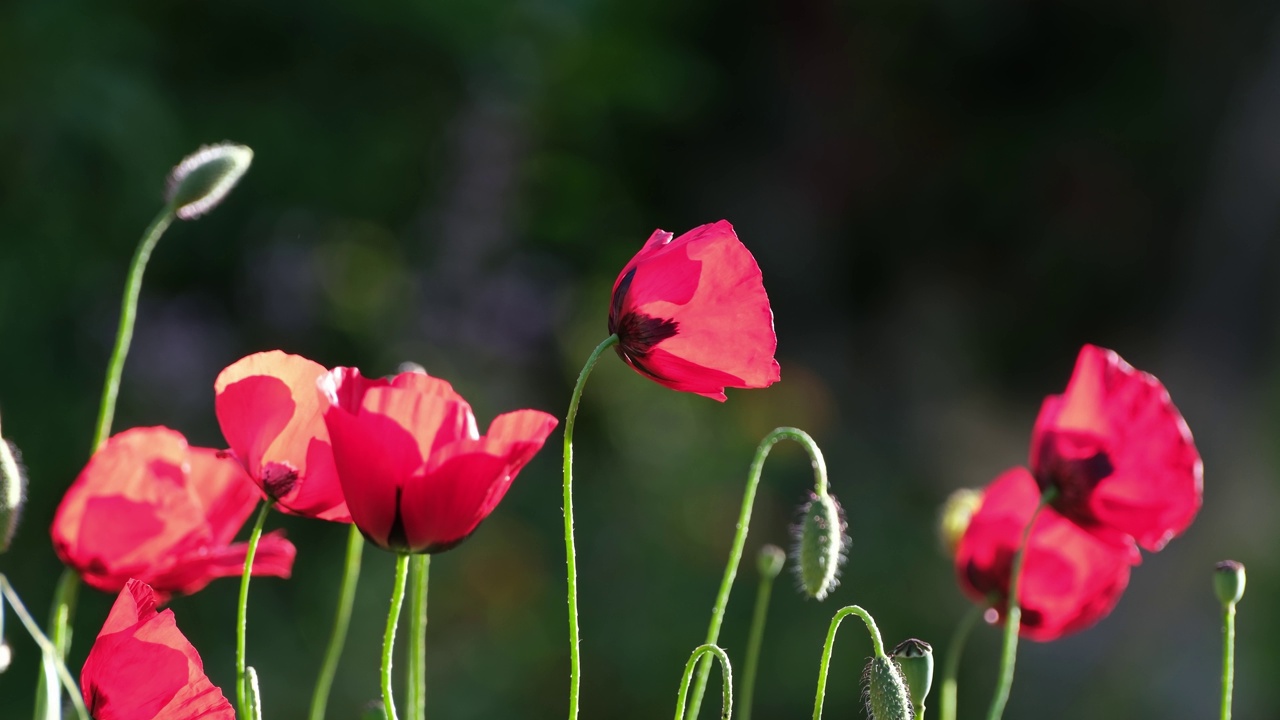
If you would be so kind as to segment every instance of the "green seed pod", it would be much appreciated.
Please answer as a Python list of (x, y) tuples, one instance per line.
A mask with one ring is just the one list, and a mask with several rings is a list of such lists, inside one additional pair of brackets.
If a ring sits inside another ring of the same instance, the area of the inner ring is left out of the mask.
[(172, 206), (178, 218), (188, 220), (196, 218), (214, 208), (226, 196), (248, 169), (254, 156), (250, 147), (229, 143), (201, 146), (195, 153), (186, 157), (170, 173), (167, 184), (166, 201)]
[(968, 488), (962, 488), (952, 492), (941, 508), (938, 523), (938, 533), (942, 548), (948, 558), (954, 558), (959, 544), (974, 513), (978, 510), (982, 500), (982, 491)]
[(21, 455), (13, 444), (0, 437), (0, 553), (7, 551), (16, 531), (24, 504), (27, 481), (25, 470), (21, 462)]
[(828, 494), (811, 494), (810, 499), (801, 509), (801, 520), (796, 529), (797, 543), (795, 554), (800, 582), (804, 591), (809, 596), (822, 601), (838, 584), (839, 570), (844, 561), (847, 543), (846, 526), (842, 510), (834, 497)]
[(1216, 564), (1214, 574), (1214, 587), (1217, 597), (1224, 607), (1232, 606), (1239, 602), (1245, 589), (1246, 581), (1245, 568), (1241, 563), (1231, 560), (1226, 560)]
[(897, 663), (906, 682), (913, 706), (917, 714), (923, 714), (925, 700), (930, 692), (934, 669), (934, 660), (931, 645), (923, 641), (911, 638), (897, 645), (890, 654)]
[(863, 673), (864, 699), (869, 720), (910, 720), (915, 716), (908, 692), (907, 687), (897, 663), (887, 656), (877, 656), (870, 660)]
[(760, 549), (757, 561), (757, 568), (760, 575), (765, 579), (772, 580), (779, 575), (785, 563), (785, 552), (775, 545), (767, 544)]

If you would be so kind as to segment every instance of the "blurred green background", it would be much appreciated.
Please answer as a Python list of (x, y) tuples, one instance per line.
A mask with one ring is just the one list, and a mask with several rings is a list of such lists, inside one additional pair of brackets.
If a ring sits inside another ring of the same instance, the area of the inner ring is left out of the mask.
[[(760, 262), (775, 311), (783, 382), (763, 391), (732, 391), (725, 405), (659, 388), (608, 355), (587, 387), (578, 428), (576, 495), (584, 669), (582, 718), (669, 717), (683, 663), (703, 636), (755, 443), (775, 425), (804, 427), (824, 448), (853, 539), (841, 587), (824, 603), (804, 600), (781, 580), (771, 613), (757, 694), (757, 718), (808, 717), (826, 623), (838, 607), (857, 602), (874, 613), (889, 645), (914, 635), (943, 647), (966, 607), (932, 533), (937, 505), (957, 486), (979, 486), (1024, 459), (1040, 399), (1064, 387), (1080, 344), (1102, 343), (1164, 380), (1195, 434), (1206, 465), (1206, 505), (1191, 530), (1137, 568), (1117, 610), (1093, 629), (1051, 644), (1024, 643), (1007, 718), (1211, 717), (1217, 705), (1220, 626), (1210, 580), (1212, 563), (1230, 556), (1248, 565), (1249, 590), (1241, 605), (1236, 708), (1238, 718), (1280, 717), (1277, 643), (1277, 452), (1280, 183), (1280, 9), (1273, 1), (1191, 2), (880, 0), (833, 2), (546, 0), (407, 3), (13, 0), (0, 4), (0, 398), (5, 434), (22, 448), (32, 479), (25, 523), (0, 568), (42, 617), (60, 570), (46, 533), (61, 494), (85, 462), (127, 264), (139, 234), (157, 210), (167, 169), (200, 144), (227, 139), (251, 145), (257, 158), (240, 187), (207, 218), (172, 227), (150, 266), (115, 427), (164, 424), (184, 431), (194, 444), (222, 447), (210, 388), (219, 369), (249, 353), (275, 347), (382, 375), (409, 359), (456, 384), (482, 420), (521, 406), (563, 414), (577, 370), (605, 331), (609, 286), (655, 226), (676, 232), (727, 217)], [(568, 681), (557, 435), (473, 538), (433, 562), (427, 701), (432, 718), (563, 717)], [(302, 719), (331, 620), (345, 528), (272, 515), (300, 548), (293, 578), (252, 584), (248, 659), (260, 672), (269, 720)], [(352, 718), (378, 693), (377, 660), (393, 558), (371, 547), (329, 717)], [(216, 684), (232, 688), (234, 580), (171, 603)], [(744, 569), (762, 542), (784, 544), (809, 478), (800, 450), (781, 445), (765, 470)], [(870, 645), (854, 622), (838, 640), (825, 716), (860, 717), (858, 677)], [(998, 633), (978, 628), (961, 675), (960, 718), (980, 717), (992, 689)], [(0, 679), (0, 718), (29, 718), (38, 651), (10, 620), (15, 663)], [(743, 571), (720, 641), (740, 665), (755, 580)], [(70, 664), (77, 670), (113, 598), (85, 590)]]

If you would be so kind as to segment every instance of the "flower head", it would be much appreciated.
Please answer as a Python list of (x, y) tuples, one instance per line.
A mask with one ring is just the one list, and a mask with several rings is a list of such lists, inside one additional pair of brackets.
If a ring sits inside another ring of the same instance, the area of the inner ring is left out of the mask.
[(357, 369), (339, 367), (320, 380), (320, 388), (330, 405), (323, 415), (329, 431), (338, 474), (353, 521), (366, 537), (382, 548), (400, 552), (442, 552), (461, 542), (495, 509), (519, 471), (534, 456), (558, 422), (553, 416), (534, 410), (519, 410), (498, 416), (481, 437), (469, 404), (446, 382), (419, 372), (406, 372), (389, 379), (365, 379)]
[(1045, 399), (1033, 432), (1030, 461), (1032, 473), (1042, 489), (1055, 488), (1058, 494), (1053, 506), (1065, 516), (1099, 535), (1118, 533), (1132, 537), (1146, 550), (1157, 551), (1188, 527), (1200, 507), (1202, 495), (1202, 463), (1187, 426), (1162, 384), (1151, 375), (1136, 370), (1112, 351), (1087, 344), (1081, 350), (1066, 392)]
[(695, 228), (674, 239), (672, 234), (658, 229), (623, 269), (614, 284), (608, 322), (609, 331), (620, 338), (616, 350), (625, 361), (643, 375), (667, 387), (725, 401), (724, 388), (764, 388), (779, 380), (779, 366), (774, 357), (776, 346), (772, 312), (755, 259), (739, 240), (729, 222), (723, 220)]
[[(1090, 627), (1113, 610), (1127, 584), (1131, 565), (1139, 561), (1138, 551), (1127, 538), (1117, 544), (1098, 538), (1046, 506), (1038, 516), (1029, 537), (1018, 592), (1021, 615), (1020, 635), (1044, 642)], [(1025, 468), (1013, 468), (1000, 476), (988, 486), (956, 550), (955, 566), (961, 589), (978, 603), (992, 605), (1002, 617), (1007, 604), (1012, 563), (1026, 526), (1041, 500), (1035, 480)]]
[(247, 356), (223, 370), (215, 380), (216, 412), (223, 433), (233, 453), (257, 485), (287, 513), (326, 520), (350, 522), (350, 517), (334, 465), (328, 432), (323, 417), (324, 401), (315, 388), (317, 380), (327, 372), (326, 368), (308, 359), (276, 350)]
[(234, 720), (235, 713), (230, 703), (205, 674), (199, 654), (177, 627), (173, 610), (155, 611), (159, 598), (152, 588), (139, 580), (129, 580), (118, 596), (86, 660), (81, 673), (81, 690), (88, 713), (97, 720)]
[[(51, 532), (55, 550), (62, 561), (77, 571), (86, 583), (103, 591), (117, 592), (133, 577), (152, 585), (160, 595), (197, 592), (215, 578), (241, 575), (246, 555), (246, 544), (230, 544), (260, 499), (260, 494), (235, 461), (212, 449), (189, 447), (181, 433), (160, 426), (127, 430), (110, 438), (94, 455), (66, 493), (56, 513)], [(296, 550), (279, 532), (262, 537), (252, 571), (257, 575), (289, 576)]]

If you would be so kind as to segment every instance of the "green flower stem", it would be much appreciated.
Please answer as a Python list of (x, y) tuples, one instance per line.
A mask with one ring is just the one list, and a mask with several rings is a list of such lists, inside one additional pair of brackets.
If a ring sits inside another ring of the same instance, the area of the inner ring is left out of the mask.
[(721, 720), (730, 720), (732, 713), (732, 674), (730, 662), (726, 653), (719, 647), (713, 644), (704, 644), (695, 649), (687, 662), (682, 678), (681, 686), (678, 694), (675, 720), (680, 720), (684, 716), (686, 699), (694, 669), (699, 659), (704, 657), (719, 659), (722, 675), (722, 703)]
[(341, 582), (339, 599), (330, 639), (313, 693), (308, 720), (323, 720), (337, 667), (347, 636), (356, 589), (359, 578), (364, 540), (358, 528), (353, 523), (349, 527), (349, 533), (344, 568)]
[[(736, 532), (712, 614), (705, 643), (712, 644), (716, 643), (748, 533), (751, 514), (757, 489), (765, 461), (774, 445), (782, 439), (791, 439), (801, 444), (809, 454), (815, 477), (815, 492), (819, 495), (826, 495), (828, 485), (826, 465), (821, 451), (811, 437), (803, 431), (795, 428), (781, 427), (772, 431), (761, 441), (752, 462), (736, 528)], [(711, 660), (710, 656), (704, 657), (699, 667), (687, 718), (691, 720), (697, 717), (707, 682)]]
[(832, 618), (824, 645), (820, 666), (813, 718), (813, 720), (819, 720), (821, 716), (830, 662), (835, 636), (838, 628), (845, 618), (852, 614), (856, 614), (864, 621), (871, 639), (875, 657), (885, 657), (881, 635), (871, 615), (861, 608), (855, 605), (842, 608)]
[(1223, 673), (1222, 671), (1220, 714), (1221, 720), (1230, 720), (1232, 713), (1232, 697), (1233, 691), (1234, 667), (1235, 623), (1236, 603), (1229, 603), (1224, 608), (1224, 622)]
[(246, 673), (246, 637), (248, 593), (252, 567), (267, 514), (271, 506), (271, 501), (266, 501), (261, 506), (249, 538), (239, 594), (236, 631), (236, 671), (237, 707), (239, 715), (242, 719), (251, 720), (252, 715), (248, 700)]
[(388, 720), (398, 720), (392, 688), (392, 661), (394, 644), (398, 621), (403, 603), (407, 581), (410, 556), (406, 554), (398, 554), (395, 569), (395, 580), (385, 632), (381, 671), (382, 696)]
[(602, 353), (620, 340), (615, 334), (608, 337), (594, 349), (580, 373), (573, 392), (564, 427), (563, 450), (563, 503), (567, 573), (567, 600), (569, 616), (569, 632), (571, 669), (568, 720), (576, 720), (578, 713), (580, 685), (580, 640), (577, 601), (576, 553), (573, 531), (572, 482), (572, 446), (574, 425), (581, 395), (587, 379)]
[(939, 708), (940, 720), (955, 720), (956, 716), (958, 667), (969, 635), (973, 627), (984, 611), (983, 607), (974, 604), (957, 626), (947, 649), (943, 666), (943, 674), (939, 692)]
[(40, 684), (35, 703), (35, 720), (60, 720), (61, 714), (60, 691), (55, 662), (64, 660), (71, 642), (70, 619), (74, 614), (79, 586), (79, 576), (69, 568), (64, 568), (57, 584), (48, 619), (49, 635), (54, 651), (53, 655), (43, 655)]
[(752, 621), (748, 637), (745, 664), (742, 685), (740, 707), (740, 716), (742, 720), (751, 720), (754, 689), (759, 657), (770, 598), (772, 585), (777, 576), (761, 575)]
[(988, 713), (987, 720), (1000, 720), (1007, 702), (1013, 680), (1020, 626), (1021, 610), (1018, 597), (1021, 576), (1029, 538), (1035, 523), (1041, 512), (1056, 496), (1056, 491), (1051, 488), (1043, 492), (1040, 501), (1024, 529), (1016, 552), (1013, 559), (1010, 577), (1000, 663), (995, 691)]
[[(17, 593), (4, 575), (0, 574), (0, 590), (32, 638), (40, 648), (45, 661), (53, 666), (55, 675), (71, 699), (80, 720), (91, 720), (83, 701), (81, 693), (62, 659), (57, 655), (54, 643), (47, 638), (25, 607)], [(53, 704), (60, 707), (60, 701)]]
[(250, 666), (246, 668), (246, 686), (250, 720), (262, 720), (261, 698), (258, 677), (255, 668)]
[(430, 555), (420, 554), (412, 556), (410, 567), (410, 650), (408, 658), (408, 671), (407, 714), (408, 720), (425, 720), (425, 665), (426, 659), (427, 599), (430, 564)]

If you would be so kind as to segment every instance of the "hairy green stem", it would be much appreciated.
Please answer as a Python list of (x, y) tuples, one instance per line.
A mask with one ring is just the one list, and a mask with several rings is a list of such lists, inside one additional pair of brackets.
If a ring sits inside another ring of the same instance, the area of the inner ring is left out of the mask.
[[(765, 461), (774, 445), (784, 439), (790, 439), (802, 445), (809, 454), (815, 478), (815, 492), (820, 495), (826, 495), (828, 485), (826, 465), (820, 449), (808, 434), (796, 428), (782, 427), (774, 430), (761, 441), (751, 464), (732, 547), (712, 613), (709, 628), (704, 642), (710, 645), (716, 643), (749, 530), (749, 523), (756, 493)], [(692, 720), (697, 716), (706, 687), (711, 660), (710, 656), (704, 657), (699, 667), (686, 720)]]
[(741, 687), (740, 714), (741, 720), (751, 720), (755, 681), (772, 586), (777, 577), (776, 573), (771, 575), (761, 575), (752, 621), (748, 636), (745, 665)]
[(815, 703), (813, 720), (819, 720), (821, 717), (831, 656), (836, 633), (840, 625), (846, 617), (852, 614), (856, 614), (864, 621), (871, 640), (875, 657), (885, 657), (881, 635), (871, 615), (859, 606), (854, 605), (843, 608), (834, 615), (831, 621), (824, 645), (821, 659)]
[(254, 560), (266, 517), (271, 505), (271, 501), (266, 501), (261, 506), (249, 538), (239, 592), (236, 631), (236, 666), (237, 710), (241, 718), (252, 719), (252, 713), (248, 703), (248, 697), (246, 677), (246, 638), (248, 591), (252, 568)]
[(80, 720), (90, 720), (79, 689), (61, 657), (57, 656), (55, 644), (47, 638), (25, 607), (15, 590), (4, 575), (0, 574), (0, 590), (32, 638), (41, 649), (43, 658), (53, 666), (55, 676), (70, 697)]
[(398, 620), (403, 603), (407, 581), (410, 555), (398, 553), (395, 568), (395, 577), (389, 612), (385, 630), (381, 669), (382, 696), (388, 720), (398, 720), (392, 686), (392, 659)]
[(364, 540), (358, 528), (350, 524), (343, 574), (341, 579), (339, 599), (332, 630), (321, 668), (313, 693), (308, 720), (323, 720), (334, 677), (347, 635), (360, 571)]
[(1232, 713), (1232, 702), (1234, 675), (1235, 615), (1236, 617), (1236, 603), (1228, 603), (1224, 609), (1224, 630), (1223, 667), (1221, 685), (1220, 720), (1230, 720)]
[(955, 720), (956, 716), (958, 667), (969, 635), (976, 622), (983, 615), (984, 607), (973, 605), (956, 626), (944, 658), (942, 679), (939, 692), (939, 710), (940, 720)]
[(695, 667), (700, 658), (706, 657), (719, 659), (722, 674), (722, 701), (721, 720), (730, 720), (732, 713), (732, 674), (730, 662), (728, 656), (719, 646), (712, 644), (704, 644), (695, 649), (686, 664), (678, 694), (675, 716), (675, 720), (681, 720), (685, 713), (686, 698)]
[(1038, 504), (1022, 533), (1018, 548), (1013, 558), (1010, 576), (1001, 655), (996, 687), (986, 720), (1001, 720), (1008, 699), (1013, 680), (1020, 627), (1021, 610), (1018, 596), (1021, 577), (1028, 541), (1033, 528), (1041, 512), (1056, 496), (1056, 491), (1051, 488), (1044, 491)]
[(576, 554), (573, 529), (572, 482), (573, 431), (580, 399), (587, 379), (602, 353), (620, 340), (615, 333), (609, 336), (594, 349), (581, 371), (572, 394), (564, 428), (563, 447), (563, 506), (567, 572), (567, 600), (569, 617), (570, 667), (569, 720), (576, 720), (578, 714), (580, 685), (580, 639), (577, 600), (577, 585)]
[(430, 564), (430, 555), (422, 554), (412, 556), (410, 567), (410, 648), (408, 659), (408, 671), (407, 714), (408, 720), (425, 720), (425, 676), (427, 613), (428, 605), (427, 600)]

